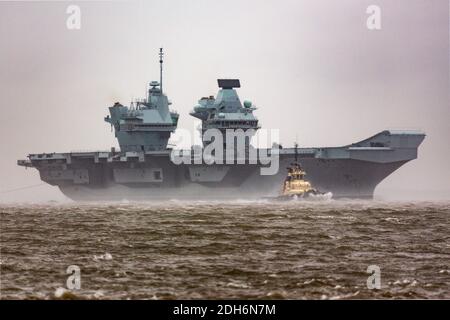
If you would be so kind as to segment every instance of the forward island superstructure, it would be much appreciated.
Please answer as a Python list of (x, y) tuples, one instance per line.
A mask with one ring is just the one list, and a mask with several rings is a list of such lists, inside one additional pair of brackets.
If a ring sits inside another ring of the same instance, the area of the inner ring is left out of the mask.
[[(109, 108), (110, 113), (105, 119), (113, 128), (121, 150), (113, 148), (109, 151), (30, 154), (26, 160), (18, 160), (18, 165), (35, 168), (39, 171), (41, 179), (51, 185), (58, 186), (65, 195), (74, 200), (100, 201), (105, 200), (200, 199), (246, 199), (277, 195), (285, 177), (285, 170), (297, 155), (302, 167), (308, 174), (308, 180), (319, 190), (332, 193), (334, 198), (372, 198), (375, 187), (386, 177), (407, 162), (417, 158), (417, 151), (425, 136), (423, 132), (385, 130), (367, 139), (340, 147), (300, 148), (277, 148), (276, 153), (279, 160), (279, 170), (273, 174), (263, 176), (260, 169), (264, 164), (237, 160), (247, 156), (252, 148), (250, 141), (252, 134), (247, 135), (243, 149), (234, 148), (231, 154), (224, 136), (224, 157), (233, 157), (236, 161), (210, 164), (195, 160), (195, 149), (178, 151), (193, 159), (180, 164), (173, 161), (173, 150), (168, 147), (168, 140), (177, 127), (179, 114), (169, 109), (170, 103), (162, 89), (162, 75), (163, 53), (160, 49), (160, 82), (152, 81), (149, 86), (147, 98), (125, 106), (117, 102)], [(253, 113), (257, 108), (249, 101), (241, 102), (236, 90), (240, 85), (239, 79), (218, 79), (219, 91), (217, 95), (201, 98), (190, 114), (202, 121), (202, 134), (213, 128), (223, 134), (236, 129), (254, 133), (260, 128), (259, 122)], [(275, 153), (274, 149), (257, 150), (268, 154)], [(204, 149), (212, 140), (204, 140)]]

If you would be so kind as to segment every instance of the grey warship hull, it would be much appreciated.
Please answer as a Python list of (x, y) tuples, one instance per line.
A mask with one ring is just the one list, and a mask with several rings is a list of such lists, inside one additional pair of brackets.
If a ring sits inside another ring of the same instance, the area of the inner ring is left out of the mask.
[[(27, 160), (19, 160), (17, 164), (27, 167), (34, 167), (39, 171), (41, 179), (51, 185), (58, 186), (67, 197), (79, 201), (99, 201), (122, 200), (139, 201), (177, 199), (254, 199), (278, 194), (285, 177), (284, 168), (294, 160), (295, 152), (294, 148), (279, 149), (279, 171), (273, 175), (260, 175), (260, 164), (174, 164), (171, 160), (171, 150), (119, 152), (91, 152), (30, 154)], [(334, 198), (372, 198), (375, 187), (385, 178), (408, 161), (417, 158), (417, 150), (426, 135), (419, 132), (407, 132), (383, 131), (365, 140), (353, 144), (340, 147), (312, 148), (301, 148), (297, 150), (298, 158), (308, 175), (308, 180), (322, 192), (332, 192)]]

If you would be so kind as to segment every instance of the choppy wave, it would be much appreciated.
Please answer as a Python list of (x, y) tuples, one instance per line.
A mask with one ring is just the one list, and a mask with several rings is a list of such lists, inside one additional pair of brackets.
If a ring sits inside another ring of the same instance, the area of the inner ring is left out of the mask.
[[(0, 294), (2, 299), (179, 299), (215, 298), (277, 299), (450, 298), (450, 237), (449, 232), (450, 202), (392, 202), (370, 201), (308, 201), (275, 203), (265, 200), (250, 201), (244, 199), (232, 202), (210, 201), (185, 202), (174, 199), (166, 202), (132, 203), (127, 202), (103, 203), (41, 204), (37, 205), (19, 204), (0, 206), (1, 255), (0, 264), (2, 278)], [(80, 267), (81, 290), (67, 290), (67, 268), (72, 265)], [(381, 271), (381, 290), (368, 290), (367, 285), (369, 265), (378, 265)]]

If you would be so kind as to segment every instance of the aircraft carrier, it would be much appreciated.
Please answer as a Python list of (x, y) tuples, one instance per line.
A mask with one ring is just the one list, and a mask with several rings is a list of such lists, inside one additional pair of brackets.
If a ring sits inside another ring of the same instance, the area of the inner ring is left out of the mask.
[[(418, 148), (426, 135), (421, 132), (384, 130), (367, 139), (340, 147), (296, 148), (284, 148), (278, 146), (267, 149), (254, 149), (249, 141), (251, 137), (247, 136), (242, 154), (233, 147), (234, 152), (224, 152), (225, 162), (208, 163), (198, 158), (211, 142), (204, 139), (204, 145), (185, 150), (177, 150), (168, 147), (168, 140), (177, 127), (179, 114), (169, 109), (170, 102), (164, 93), (162, 79), (163, 53), (160, 49), (160, 81), (152, 81), (149, 86), (147, 98), (125, 106), (117, 102), (109, 108), (110, 114), (103, 120), (112, 125), (121, 150), (113, 148), (107, 151), (29, 154), (27, 159), (18, 161), (18, 165), (35, 168), (39, 171), (41, 180), (60, 189), (66, 196), (74, 200), (85, 201), (176, 199), (252, 199), (278, 194), (285, 178), (285, 169), (293, 161), (296, 154), (311, 183), (323, 192), (331, 192), (334, 198), (372, 198), (375, 188), (381, 181), (408, 161), (416, 159)], [(212, 96), (201, 98), (190, 114), (202, 121), (201, 130), (203, 134), (212, 129), (222, 133), (237, 130), (255, 132), (260, 128), (258, 120), (252, 112), (257, 108), (249, 101), (241, 102), (236, 90), (240, 85), (239, 79), (218, 79), (219, 91), (216, 97)], [(277, 156), (279, 170), (270, 174), (261, 173), (268, 165), (258, 160), (261, 152), (270, 156)], [(246, 156), (256, 150), (256, 161), (251, 161)], [(182, 156), (185, 162), (174, 161), (174, 155)], [(226, 139), (223, 146), (227, 150)]]

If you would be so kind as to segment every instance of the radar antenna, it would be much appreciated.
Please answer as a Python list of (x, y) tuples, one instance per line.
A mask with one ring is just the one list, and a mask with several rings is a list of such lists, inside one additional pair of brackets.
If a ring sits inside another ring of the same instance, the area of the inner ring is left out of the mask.
[(160, 48), (159, 55), (160, 61), (159, 59), (160, 65), (160, 88), (161, 94), (163, 91), (163, 84), (162, 80), (163, 81), (162, 77), (163, 65), (163, 57), (164, 53), (163, 52), (163, 48)]

